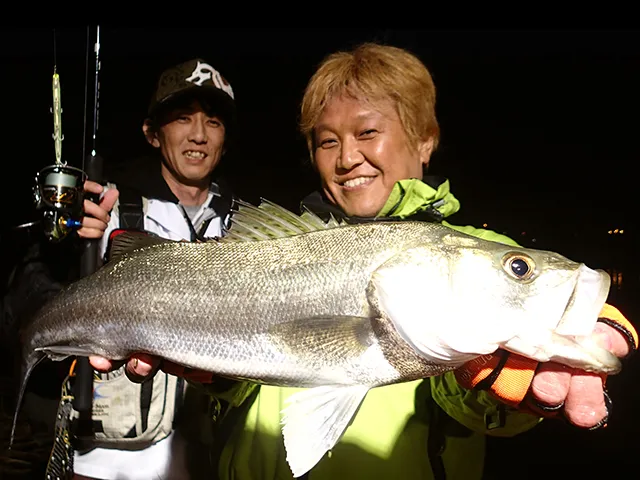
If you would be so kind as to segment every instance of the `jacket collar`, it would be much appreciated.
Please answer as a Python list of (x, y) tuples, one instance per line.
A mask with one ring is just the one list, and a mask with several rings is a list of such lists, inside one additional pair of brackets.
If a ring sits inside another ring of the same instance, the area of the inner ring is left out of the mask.
[(460, 208), (460, 204), (456, 197), (450, 192), (449, 180), (439, 176), (426, 176), (421, 179), (409, 179), (400, 181), (396, 183), (385, 205), (376, 218), (347, 217), (341, 209), (330, 202), (322, 191), (315, 191), (305, 197), (302, 201), (300, 206), (302, 211), (308, 209), (326, 221), (332, 216), (349, 222), (368, 221), (392, 217), (403, 219), (408, 218), (432, 221), (439, 221), (457, 212)]
[[(189, 225), (192, 221), (185, 218), (181, 222), (175, 219), (184, 217), (184, 213), (178, 204), (166, 201), (158, 201), (158, 199), (150, 199), (146, 211), (146, 217), (160, 227), (175, 234), (182, 239), (188, 239), (192, 237)], [(200, 231), (204, 223), (208, 220), (216, 217), (217, 213), (209, 206), (214, 194), (209, 192), (207, 200), (200, 208), (192, 223), (193, 228), (202, 234), (206, 233)]]

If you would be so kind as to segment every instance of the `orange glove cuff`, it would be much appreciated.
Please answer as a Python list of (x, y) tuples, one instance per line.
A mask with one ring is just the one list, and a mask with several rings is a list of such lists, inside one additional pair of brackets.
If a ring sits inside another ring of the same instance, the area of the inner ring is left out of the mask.
[(455, 371), (456, 379), (461, 386), (469, 389), (486, 390), (502, 402), (513, 407), (517, 407), (525, 397), (535, 374), (539, 362), (499, 349), (495, 354), (482, 356), (470, 361)]

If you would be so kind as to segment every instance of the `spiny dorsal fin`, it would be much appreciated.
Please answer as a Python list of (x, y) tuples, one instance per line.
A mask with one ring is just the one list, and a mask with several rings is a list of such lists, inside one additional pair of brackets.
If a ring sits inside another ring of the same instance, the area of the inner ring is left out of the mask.
[(170, 243), (175, 243), (176, 241), (163, 238), (149, 232), (133, 231), (125, 231), (112, 238), (110, 247), (108, 251), (108, 262), (116, 261), (138, 249), (149, 246)]
[(231, 217), (232, 225), (227, 235), (219, 239), (220, 242), (252, 241), (287, 237), (319, 230), (334, 228), (346, 224), (338, 222), (333, 216), (327, 224), (319, 217), (308, 209), (300, 216), (268, 200), (261, 198), (261, 204), (257, 207), (241, 200), (237, 200), (238, 208)]
[(338, 227), (347, 224), (344, 221), (340, 222), (330, 213), (330, 220), (326, 223), (319, 217), (305, 206), (301, 217), (308, 221), (317, 225), (319, 229), (325, 229)]

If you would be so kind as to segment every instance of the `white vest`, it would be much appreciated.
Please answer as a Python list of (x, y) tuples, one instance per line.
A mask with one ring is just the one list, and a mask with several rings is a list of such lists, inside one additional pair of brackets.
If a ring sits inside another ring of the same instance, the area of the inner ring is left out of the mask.
[[(191, 236), (190, 230), (179, 205), (165, 200), (143, 198), (143, 229), (168, 239), (175, 240), (190, 240)], [(208, 197), (194, 218), (193, 225), (197, 230), (202, 223), (210, 218), (213, 218), (203, 236), (207, 237), (222, 236), (222, 224), (228, 220), (220, 218), (216, 212), (208, 206), (215, 192), (209, 192)], [(101, 241), (100, 255), (103, 256), (107, 248), (110, 232), (120, 227), (119, 202), (117, 201), (111, 213), (111, 218)], [(105, 189), (113, 188), (114, 184), (109, 184)]]

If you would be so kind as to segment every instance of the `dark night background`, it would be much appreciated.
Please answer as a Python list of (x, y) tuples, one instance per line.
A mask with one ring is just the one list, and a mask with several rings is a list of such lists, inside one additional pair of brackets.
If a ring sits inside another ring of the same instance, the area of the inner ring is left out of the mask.
[[(436, 110), (442, 131), (441, 146), (432, 159), (430, 173), (447, 176), (463, 208), (449, 220), (455, 224), (473, 224), (506, 233), (527, 246), (554, 250), (598, 268), (609, 269), (615, 280), (609, 300), (637, 325), (640, 311), (636, 293), (640, 284), (638, 265), (637, 168), (640, 95), (640, 32), (623, 31), (470, 31), (262, 29), (139, 29), (101, 27), (100, 107), (97, 151), (112, 169), (149, 150), (140, 128), (158, 74), (167, 67), (200, 55), (218, 69), (233, 86), (239, 111), (241, 140), (222, 168), (240, 196), (255, 203), (261, 196), (294, 209), (307, 192), (317, 187), (296, 122), (304, 86), (324, 55), (370, 39), (407, 48), (417, 54), (431, 71), (438, 91)], [(0, 241), (9, 238), (9, 227), (36, 218), (31, 206), (31, 186), (37, 170), (54, 162), (51, 80), (54, 62), (54, 29), (5, 29), (0, 32), (1, 90), (4, 113), (2, 178), (6, 192)], [(630, 468), (640, 450), (640, 391), (636, 384), (638, 361), (607, 382), (615, 403), (609, 428), (599, 432), (579, 432), (559, 422), (548, 421), (531, 432), (514, 438), (491, 441), (486, 478), (509, 478), (516, 464), (523, 475), (559, 478), (561, 471), (576, 476), (601, 471), (614, 475)], [(56, 63), (62, 86), (63, 160), (81, 168), (86, 45), (86, 27), (56, 29)], [(87, 155), (91, 148), (94, 60), (92, 27), (88, 70)], [(13, 260), (12, 251), (2, 250), (5, 266)], [(608, 234), (617, 228), (625, 234)]]

